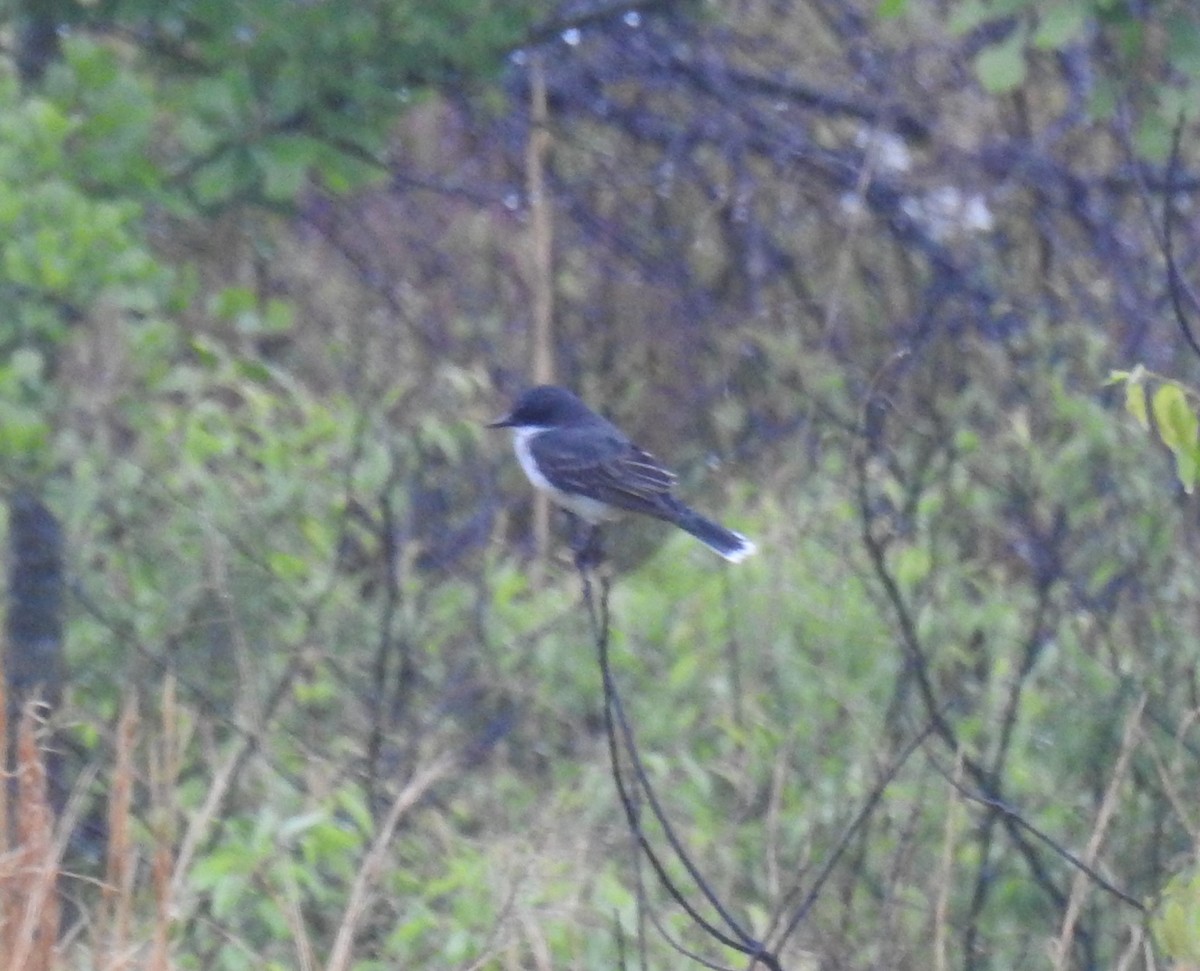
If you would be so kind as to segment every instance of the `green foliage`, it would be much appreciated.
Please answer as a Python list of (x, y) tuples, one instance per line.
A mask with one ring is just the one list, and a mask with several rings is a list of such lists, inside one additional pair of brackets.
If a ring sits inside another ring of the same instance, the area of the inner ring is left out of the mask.
[[(68, 339), (70, 324), (98, 305), (115, 314), (154, 314), (169, 294), (170, 275), (149, 251), (142, 238), (142, 208), (136, 196), (151, 180), (145, 149), (151, 114), (144, 89), (118, 70), (113, 55), (85, 43), (71, 43), (65, 60), (40, 96), (23, 97), (11, 77), (0, 80), (0, 301), (7, 309), (0, 327), (0, 449), (8, 474), (38, 479), (55, 467), (53, 416), (62, 399), (54, 383), (59, 347)], [(116, 194), (118, 186), (133, 193)]]
[[(189, 873), (188, 888), (208, 899), (215, 919), (239, 926), (244, 945), (268, 952), (274, 942), (279, 960), (286, 962), (289, 950), (278, 946), (288, 941), (291, 931), (289, 908), (300, 901), (313, 908), (332, 908), (342, 903), (344, 886), (353, 876), (353, 864), (364, 849), (365, 830), (353, 824), (344, 812), (333, 806), (305, 811), (289, 818), (277, 817), (278, 802), (263, 808), (255, 818), (237, 818)], [(238, 967), (235, 948), (228, 950), (221, 966)], [(204, 934), (190, 941), (189, 949), (205, 946)]]
[(161, 173), (155, 159), (154, 144), (156, 106), (154, 88), (147, 78), (128, 69), (118, 51), (84, 37), (69, 37), (64, 44), (63, 59), (52, 66), (40, 93), (71, 117), (70, 152), (53, 163), (56, 169), (68, 171), (74, 180), (94, 193), (137, 198), (141, 194), (152, 195), (161, 189)]
[[(1115, 108), (1114, 91), (1141, 106), (1135, 145), (1145, 156), (1159, 160), (1167, 155), (1171, 133), (1181, 116), (1194, 117), (1200, 83), (1200, 18), (1193, 7), (1181, 3), (1152, 14), (1106, 0), (956, 0), (949, 8), (949, 28), (961, 36), (984, 28), (999, 32), (975, 57), (975, 70), (982, 87), (991, 94), (1005, 94), (1027, 85), (1031, 65), (1039, 54), (1059, 52), (1087, 41), (1093, 31), (1098, 32), (1117, 56), (1097, 90), (1092, 110), (1099, 117), (1110, 117)], [(896, 17), (911, 7), (905, 0), (889, 0), (878, 7), (880, 16)]]
[(1200, 875), (1193, 868), (1174, 876), (1164, 889), (1157, 905), (1151, 925), (1154, 938), (1167, 958), (1185, 964), (1192, 964), (1200, 959)]
[[(1, 282), (10, 294), (38, 298), (13, 302), (20, 306), (32, 304), (19, 318), (6, 320), (6, 342), (18, 337), (56, 337), (38, 311), (43, 308), (82, 303), (112, 294), (127, 308), (144, 309), (154, 296), (153, 286), (162, 272), (138, 238), (139, 206), (133, 201), (101, 198), (88, 184), (93, 171), (77, 166), (95, 140), (121, 139), (120, 133), (100, 132), (83, 120), (81, 105), (66, 101), (19, 97), (12, 82), (0, 84), (0, 102), (4, 107), (0, 138), (0, 224), (4, 232), (4, 245), (0, 253)], [(140, 131), (140, 122), (134, 117), (130, 126)]]
[[(1125, 385), (1125, 410), (1147, 431), (1155, 430), (1160, 440), (1171, 452), (1175, 461), (1177, 476), (1185, 492), (1190, 493), (1194, 490), (1200, 468), (1200, 419), (1197, 415), (1200, 399), (1200, 393), (1180, 382), (1153, 374), (1139, 366), (1132, 371), (1113, 371), (1110, 381)], [(1151, 396), (1147, 386), (1155, 386)], [(1153, 415), (1153, 427), (1150, 419)]]
[[(207, 209), (242, 200), (289, 205), (311, 178), (339, 193), (385, 174), (379, 162), (391, 122), (409, 103), (440, 84), (494, 76), (507, 54), (521, 43), (542, 6), (532, 0), (498, 3), (493, 0), (453, 0), (436, 4), (377, 0), (345, 6), (325, 3), (299, 4), (278, 0), (146, 3), (142, 0), (120, 0), (99, 6), (90, 16), (94, 26), (124, 28), (144, 39), (142, 55), (157, 75), (163, 101), (175, 125), (175, 151), (165, 164), (189, 185), (194, 202)], [(186, 73), (177, 70), (181, 58), (189, 65)]]
[[(23, 348), (12, 353), (0, 367), (0, 454), (10, 463), (33, 463), (44, 462), (45, 450), (51, 431), (45, 410), (46, 386), (44, 379), (44, 361), (41, 354), (31, 348)], [(46, 471), (44, 466), (38, 471)]]

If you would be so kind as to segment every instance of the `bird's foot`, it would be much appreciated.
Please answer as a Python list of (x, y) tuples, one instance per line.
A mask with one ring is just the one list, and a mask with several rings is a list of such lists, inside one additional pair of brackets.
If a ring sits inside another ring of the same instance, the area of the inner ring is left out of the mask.
[(576, 568), (582, 572), (596, 570), (604, 561), (604, 556), (599, 527), (585, 522), (578, 517), (572, 516), (572, 530), (570, 543)]

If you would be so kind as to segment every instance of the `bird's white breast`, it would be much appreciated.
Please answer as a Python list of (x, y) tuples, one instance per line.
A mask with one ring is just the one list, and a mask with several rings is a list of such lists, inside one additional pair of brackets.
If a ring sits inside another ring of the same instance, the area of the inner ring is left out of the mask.
[(513, 428), (514, 449), (523, 470), (532, 485), (550, 495), (555, 502), (594, 525), (617, 517), (618, 511), (613, 507), (596, 499), (576, 494), (567, 493), (557, 488), (541, 473), (532, 454), (531, 442), (534, 437), (548, 429), (535, 427)]

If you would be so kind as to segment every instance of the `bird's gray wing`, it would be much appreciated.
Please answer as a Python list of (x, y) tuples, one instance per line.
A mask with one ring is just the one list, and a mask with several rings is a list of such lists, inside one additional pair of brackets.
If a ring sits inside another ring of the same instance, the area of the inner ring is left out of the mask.
[(676, 480), (676, 476), (649, 453), (635, 445), (614, 429), (600, 435), (595, 428), (580, 431), (566, 430), (550, 435), (535, 435), (530, 442), (530, 449), (540, 469), (553, 486), (564, 491), (583, 495), (619, 508), (660, 516), (671, 512), (670, 491)]

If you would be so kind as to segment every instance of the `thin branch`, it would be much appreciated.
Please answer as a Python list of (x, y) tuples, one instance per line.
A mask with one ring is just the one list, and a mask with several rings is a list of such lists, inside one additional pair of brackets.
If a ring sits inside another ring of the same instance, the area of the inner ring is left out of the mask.
[(850, 845), (853, 838), (874, 812), (884, 794), (908, 759), (926, 740), (936, 730), (932, 721), (907, 744), (898, 757), (886, 770), (871, 792), (867, 799), (836, 844), (833, 852), (822, 867), (812, 885), (784, 928), (774, 948), (775, 953), (782, 951), (786, 941), (800, 925), (818, 899), (823, 888), (839, 861)]
[(1182, 112), (1173, 133), (1171, 153), (1167, 171), (1167, 189), (1164, 195), (1163, 220), (1163, 252), (1167, 267), (1170, 298), (1177, 322), (1189, 346), (1196, 355), (1200, 358), (1200, 344), (1184, 309), (1182, 296), (1185, 292), (1193, 307), (1200, 306), (1196, 295), (1180, 274), (1175, 257), (1174, 244), (1174, 231), (1176, 212), (1173, 203), (1172, 188), (1179, 163), (1184, 119)]
[[(944, 708), (938, 705), (929, 675), (927, 654), (920, 640), (912, 612), (887, 562), (885, 545), (872, 529), (875, 519), (868, 490), (868, 461), (882, 436), (882, 420), (872, 422), (876, 411), (881, 411), (883, 396), (879, 389), (884, 374), (907, 353), (902, 350), (886, 363), (873, 382), (864, 412), (861, 439), (855, 458), (859, 513), (862, 523), (861, 533), (875, 577), (882, 587), (899, 624), (902, 647), (913, 669), (933, 732), (952, 752), (959, 753), (956, 733), (944, 716)], [(997, 813), (1005, 831), (1024, 860), (1034, 880), (1054, 903), (1065, 912), (1067, 897), (1051, 878), (1034, 844), (1026, 836), (1031, 836), (1077, 869), (1087, 874), (1104, 890), (1144, 913), (1146, 908), (1141, 901), (1117, 887), (1027, 820), (1001, 798), (999, 774), (986, 770), (976, 759), (964, 758), (963, 765), (966, 774), (980, 791), (974, 791), (961, 784), (955, 786), (963, 795)], [(939, 772), (954, 784), (951, 775), (939, 767)]]
[(439, 779), (445, 776), (454, 763), (453, 758), (443, 756), (413, 776), (395, 798), (360, 866), (352, 886), (325, 971), (345, 971), (351, 965), (353, 941), (369, 903), (369, 897), (394, 833), (405, 815)]
[[(614, 782), (631, 831), (665, 891), (704, 932), (718, 942), (763, 964), (772, 971), (782, 971), (778, 959), (748, 933), (731, 914), (702, 875), (671, 825), (638, 755), (637, 746), (609, 665), (608, 647), (609, 643), (608, 580), (602, 580), (599, 611), (593, 593), (590, 569), (581, 561), (579, 570), (594, 641), (598, 652), (605, 694), (605, 718)], [(722, 930), (701, 914), (667, 872), (665, 864), (651, 845), (641, 825), (640, 812), (628, 787), (621, 766), (621, 747), (626, 751), (639, 791), (644, 795), (674, 854), (705, 898), (734, 936)], [(682, 954), (711, 968), (720, 967), (689, 951), (679, 949)]]
[(902, 350), (888, 359), (874, 377), (863, 412), (861, 437), (855, 451), (856, 488), (862, 540), (874, 572), (894, 613), (901, 632), (901, 641), (933, 729), (951, 750), (958, 751), (959, 745), (954, 729), (945, 718), (935, 696), (933, 684), (929, 676), (929, 663), (918, 635), (916, 623), (896, 580), (887, 566), (885, 545), (877, 536), (873, 528), (875, 520), (868, 489), (869, 476), (867, 466), (872, 453), (872, 443), (882, 435), (882, 414), (887, 404), (880, 389), (883, 381), (894, 367), (902, 363), (908, 355), (908, 350)]
[(953, 774), (940, 765), (930, 753), (926, 752), (926, 756), (937, 772), (950, 783), (961, 796), (973, 802), (998, 812), (1008, 825), (1026, 832), (1072, 866), (1085, 874), (1103, 890), (1142, 913), (1148, 913), (1146, 905), (1140, 900), (1115, 885), (1056, 840), (1032, 824), (1014, 808), (1001, 800), (973, 790), (954, 779)]
[[(1139, 737), (1141, 721), (1148, 695), (1143, 693), (1127, 719), (1120, 750), (1100, 806), (1094, 827), (1085, 849), (1084, 857), (1089, 865), (1093, 865), (1098, 855), (1110, 822), (1115, 812), (1119, 790), (1126, 777), (1128, 767)], [(1080, 870), (1073, 881), (1066, 914), (1055, 950), (1055, 971), (1066, 971), (1072, 940), (1087, 887), (1087, 876)]]

